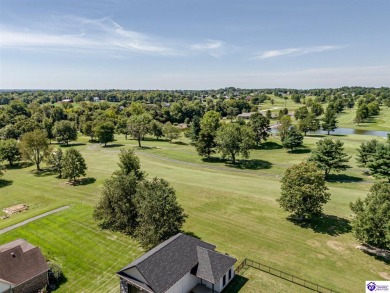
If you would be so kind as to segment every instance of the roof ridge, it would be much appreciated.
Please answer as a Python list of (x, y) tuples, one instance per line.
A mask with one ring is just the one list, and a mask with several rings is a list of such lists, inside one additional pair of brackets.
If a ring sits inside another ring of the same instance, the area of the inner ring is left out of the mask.
[(158, 245), (136, 259), (131, 263), (125, 267), (118, 272), (126, 270), (130, 268), (138, 265), (154, 255), (154, 254), (168, 246), (175, 240), (179, 238), (180, 236), (185, 235), (182, 233), (177, 233), (177, 234), (171, 237)]

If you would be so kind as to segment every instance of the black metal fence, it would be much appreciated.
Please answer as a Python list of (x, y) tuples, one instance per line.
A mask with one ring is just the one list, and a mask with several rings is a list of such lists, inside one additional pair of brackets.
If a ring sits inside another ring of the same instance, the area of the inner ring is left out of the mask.
[(245, 259), (241, 264), (239, 264), (235, 270), (235, 273), (238, 274), (240, 273), (242, 269), (249, 267), (265, 272), (280, 278), (301, 286), (307, 288), (316, 292), (325, 293), (339, 293), (334, 290), (309, 281), (293, 275), (279, 270), (255, 261), (249, 259)]

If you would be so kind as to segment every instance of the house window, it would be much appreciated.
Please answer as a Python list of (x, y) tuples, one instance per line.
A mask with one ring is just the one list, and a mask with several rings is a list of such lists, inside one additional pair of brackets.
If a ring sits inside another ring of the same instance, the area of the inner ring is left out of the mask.
[(232, 277), (232, 269), (230, 269), (229, 272), (229, 281)]
[(226, 284), (226, 275), (224, 275), (223, 278), (223, 288)]

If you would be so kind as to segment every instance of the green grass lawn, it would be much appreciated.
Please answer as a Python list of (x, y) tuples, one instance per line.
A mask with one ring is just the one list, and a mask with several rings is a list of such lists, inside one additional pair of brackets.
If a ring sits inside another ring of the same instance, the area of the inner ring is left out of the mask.
[[(279, 147), (280, 143), (277, 138), (272, 138), (265, 148), (252, 151), (251, 158), (256, 160), (254, 166), (237, 168), (218, 160), (207, 162), (198, 157), (194, 149), (184, 138), (180, 144), (148, 140), (142, 143), (149, 148), (135, 149), (149, 178), (156, 176), (167, 179), (176, 190), (178, 199), (188, 215), (184, 230), (193, 233), (204, 240), (216, 244), (219, 251), (228, 253), (241, 261), (246, 257), (342, 292), (360, 292), (368, 279), (378, 280), (389, 277), (387, 264), (363, 253), (355, 248), (357, 244), (350, 231), (348, 221), (351, 217), (349, 202), (365, 196), (374, 179), (362, 175), (362, 170), (356, 166), (355, 159), (350, 159), (353, 168), (344, 173), (349, 176), (339, 178), (345, 181), (328, 183), (332, 197), (323, 210), (327, 216), (310, 227), (299, 227), (285, 218), (289, 215), (280, 209), (276, 200), (280, 194), (280, 179), (287, 167), (308, 157), (319, 137), (306, 137), (304, 151), (291, 154)], [(0, 209), (15, 204), (24, 203), (30, 206), (30, 210), (0, 221), (0, 229), (57, 207), (69, 204), (71, 208), (29, 224), (0, 236), (0, 244), (21, 237), (42, 248), (45, 254), (62, 264), (67, 280), (57, 292), (105, 292), (118, 291), (119, 282), (114, 273), (141, 254), (142, 250), (131, 238), (115, 233), (100, 230), (92, 218), (93, 207), (99, 198), (99, 192), (105, 179), (117, 168), (119, 149), (135, 147), (137, 142), (120, 137), (115, 146), (104, 148), (97, 144), (87, 143), (87, 138), (81, 137), (76, 147), (81, 151), (88, 165), (87, 177), (91, 178), (87, 185), (71, 186), (49, 174), (37, 176), (31, 167), (8, 170), (3, 178), (7, 183), (0, 188)], [(274, 292), (303, 292), (286, 282), (260, 272), (251, 274), (240, 292), (260, 292), (270, 284), (279, 290)], [(361, 142), (373, 137), (353, 135), (336, 137), (345, 142), (346, 151), (353, 155)]]

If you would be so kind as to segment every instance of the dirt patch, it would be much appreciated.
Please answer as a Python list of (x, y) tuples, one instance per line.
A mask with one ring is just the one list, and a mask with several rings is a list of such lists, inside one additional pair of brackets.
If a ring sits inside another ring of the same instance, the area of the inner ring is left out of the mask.
[(331, 248), (337, 251), (344, 251), (344, 248), (342, 244), (336, 241), (335, 241), (329, 240), (331, 241), (327, 241), (327, 245)]
[(379, 272), (379, 275), (383, 278), (387, 280), (390, 280), (390, 273), (384, 272)]
[(322, 254), (317, 254), (317, 257), (320, 259), (325, 259), (325, 256)]
[(321, 245), (321, 243), (315, 240), (307, 240), (306, 243), (312, 247), (320, 247)]

